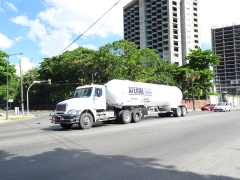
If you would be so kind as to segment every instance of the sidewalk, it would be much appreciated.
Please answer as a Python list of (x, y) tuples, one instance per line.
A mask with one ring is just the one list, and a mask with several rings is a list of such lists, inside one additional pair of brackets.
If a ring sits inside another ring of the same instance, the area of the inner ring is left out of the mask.
[(36, 117), (35, 115), (28, 115), (24, 114), (24, 115), (22, 114), (16, 115), (15, 116), (14, 111), (10, 110), (9, 112), (8, 110), (8, 120), (6, 120), (6, 111), (2, 111), (1, 109), (0, 114), (0, 125), (1, 123), (12, 122), (18, 120), (28, 119)]
[[(195, 109), (195, 111), (192, 109), (188, 109), (188, 112), (191, 112), (202, 111), (201, 109)], [(240, 106), (236, 106), (231, 108), (232, 110), (235, 109), (240, 109)]]

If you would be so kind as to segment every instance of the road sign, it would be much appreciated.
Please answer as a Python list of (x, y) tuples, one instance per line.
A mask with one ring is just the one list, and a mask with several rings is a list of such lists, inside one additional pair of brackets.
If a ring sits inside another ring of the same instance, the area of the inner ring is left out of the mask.
[(13, 99), (9, 99), (8, 102), (13, 102)]

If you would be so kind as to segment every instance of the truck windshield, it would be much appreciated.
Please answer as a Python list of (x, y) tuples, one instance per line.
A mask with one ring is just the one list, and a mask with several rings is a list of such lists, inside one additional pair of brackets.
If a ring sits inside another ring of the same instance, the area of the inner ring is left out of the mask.
[(91, 96), (92, 92), (92, 88), (93, 90), (92, 86), (91, 88), (86, 88), (76, 89), (74, 93), (73, 98), (86, 98)]

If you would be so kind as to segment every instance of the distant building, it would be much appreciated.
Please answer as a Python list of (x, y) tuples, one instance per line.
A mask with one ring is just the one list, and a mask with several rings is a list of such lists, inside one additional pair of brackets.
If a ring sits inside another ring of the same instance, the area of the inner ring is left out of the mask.
[(198, 0), (134, 0), (127, 4), (124, 8), (124, 39), (128, 40), (137, 44), (141, 48), (151, 48), (156, 50), (159, 55), (161, 59), (169, 60), (170, 63), (176, 63), (180, 65), (187, 63), (184, 59), (185, 56), (188, 55), (190, 49), (195, 49), (196, 47), (200, 47), (200, 38), (199, 13)]
[(219, 65), (214, 67), (213, 68), (216, 74), (215, 80), (216, 88), (217, 92), (220, 92), (225, 91), (231, 94), (238, 94), (239, 96), (240, 84), (240, 25), (233, 25), (235, 26), (231, 26), (213, 29), (211, 30), (212, 38), (212, 49), (216, 55), (222, 56)]

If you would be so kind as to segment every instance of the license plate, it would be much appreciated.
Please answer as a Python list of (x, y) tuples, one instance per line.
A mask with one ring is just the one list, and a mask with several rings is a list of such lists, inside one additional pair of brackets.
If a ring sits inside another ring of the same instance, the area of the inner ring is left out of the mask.
[(63, 119), (65, 118), (61, 118), (61, 121), (65, 120)]

